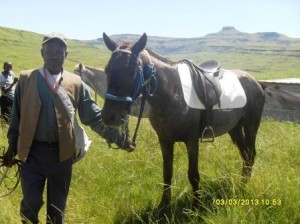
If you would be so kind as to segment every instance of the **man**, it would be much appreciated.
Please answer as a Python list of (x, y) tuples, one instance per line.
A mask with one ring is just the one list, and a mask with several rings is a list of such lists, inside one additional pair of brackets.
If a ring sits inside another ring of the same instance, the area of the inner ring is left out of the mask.
[(63, 223), (67, 197), (71, 179), (74, 150), (74, 141), (72, 124), (68, 116), (68, 112), (57, 92), (61, 88), (66, 92), (79, 116), (82, 123), (89, 126), (101, 136), (111, 143), (115, 143), (123, 149), (133, 150), (134, 148), (129, 141), (124, 140), (124, 135), (120, 134), (117, 130), (105, 127), (101, 120), (101, 110), (91, 98), (87, 86), (81, 81), (80, 77), (63, 70), (64, 61), (67, 55), (67, 43), (65, 37), (57, 33), (53, 33), (43, 38), (41, 53), (44, 61), (44, 67), (34, 70), (29, 74), (20, 74), (20, 78), (16, 88), (11, 121), (7, 135), (9, 144), (8, 150), (4, 156), (3, 164), (7, 166), (11, 166), (16, 153), (23, 162), (21, 166), (21, 182), (23, 194), (20, 211), (23, 223), (38, 223), (38, 214), (43, 202), (42, 197), (45, 184), (47, 182), (47, 222), (56, 224)]
[(3, 122), (8, 123), (9, 123), (11, 115), (15, 87), (14, 87), (18, 80), (18, 78), (14, 77), (14, 75), (12, 71), (12, 63), (10, 62), (4, 62), (3, 69), (3, 71), (0, 76), (0, 85), (2, 94), (0, 98), (1, 112), (1, 118)]

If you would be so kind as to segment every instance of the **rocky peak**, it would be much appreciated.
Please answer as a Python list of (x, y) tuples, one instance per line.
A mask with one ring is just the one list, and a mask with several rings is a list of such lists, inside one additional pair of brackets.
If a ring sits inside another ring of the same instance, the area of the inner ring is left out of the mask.
[(235, 27), (231, 26), (224, 26), (221, 31), (232, 31), (236, 30)]
[(220, 32), (223, 33), (238, 33), (241, 31), (238, 31), (235, 27), (231, 26), (224, 26)]

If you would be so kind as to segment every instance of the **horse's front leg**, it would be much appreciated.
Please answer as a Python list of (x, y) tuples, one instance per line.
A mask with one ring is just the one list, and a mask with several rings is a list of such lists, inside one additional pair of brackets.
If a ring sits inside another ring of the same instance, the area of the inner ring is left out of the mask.
[(197, 140), (193, 140), (191, 141), (185, 142), (187, 148), (188, 154), (189, 163), (188, 168), (188, 177), (193, 189), (194, 197), (194, 201), (193, 205), (195, 206), (199, 204), (199, 183), (200, 179), (198, 167), (198, 161), (199, 147), (199, 143), (198, 138)]
[(161, 201), (158, 208), (162, 209), (166, 207), (170, 204), (171, 200), (171, 184), (173, 172), (173, 166), (174, 146), (174, 142), (170, 142), (165, 140), (159, 139), (160, 144), (162, 153), (163, 161), (163, 178), (164, 182), (163, 189), (163, 193)]

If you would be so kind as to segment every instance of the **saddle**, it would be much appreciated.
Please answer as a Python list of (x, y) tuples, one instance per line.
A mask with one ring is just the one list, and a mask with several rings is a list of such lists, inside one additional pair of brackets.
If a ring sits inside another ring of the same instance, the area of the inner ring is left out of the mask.
[(203, 138), (209, 136), (212, 138), (206, 142), (214, 142), (214, 131), (212, 127), (212, 123), (213, 117), (212, 109), (215, 104), (218, 104), (220, 108), (220, 99), (222, 92), (221, 86), (219, 81), (223, 75), (220, 71), (220, 62), (213, 60), (207, 61), (203, 63), (198, 67), (195, 64), (188, 60), (183, 61), (189, 66), (191, 73), (191, 78), (197, 95), (200, 101), (202, 102), (206, 109), (206, 119), (204, 119), (205, 123), (201, 125), (203, 128), (201, 136), (201, 142), (203, 142)]
[(221, 79), (223, 75), (220, 71), (220, 64), (218, 61), (212, 60), (207, 61), (201, 64), (199, 67), (190, 61), (189, 60), (185, 60), (189, 67), (191, 71), (191, 78), (197, 95), (199, 99), (205, 106), (207, 110), (212, 108), (216, 104), (220, 104), (220, 99), (222, 91), (219, 80)]

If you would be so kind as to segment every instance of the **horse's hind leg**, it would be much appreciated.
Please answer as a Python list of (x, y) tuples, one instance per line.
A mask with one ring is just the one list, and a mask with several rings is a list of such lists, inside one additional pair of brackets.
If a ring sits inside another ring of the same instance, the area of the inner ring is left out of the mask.
[(162, 152), (163, 160), (163, 178), (164, 182), (163, 189), (163, 193), (161, 201), (158, 208), (162, 209), (170, 204), (171, 200), (171, 182), (173, 174), (173, 166), (174, 146), (174, 142), (164, 141), (166, 140), (159, 139), (160, 144)]
[(256, 153), (255, 144), (256, 135), (257, 131), (257, 128), (246, 127), (246, 128), (242, 126), (241, 122), (239, 122), (239, 124), (233, 129), (229, 132), (230, 135), (232, 140), (239, 150), (242, 158), (243, 159), (243, 163), (242, 176), (247, 179), (244, 180), (250, 179), (252, 171), (252, 166), (253, 168)]

